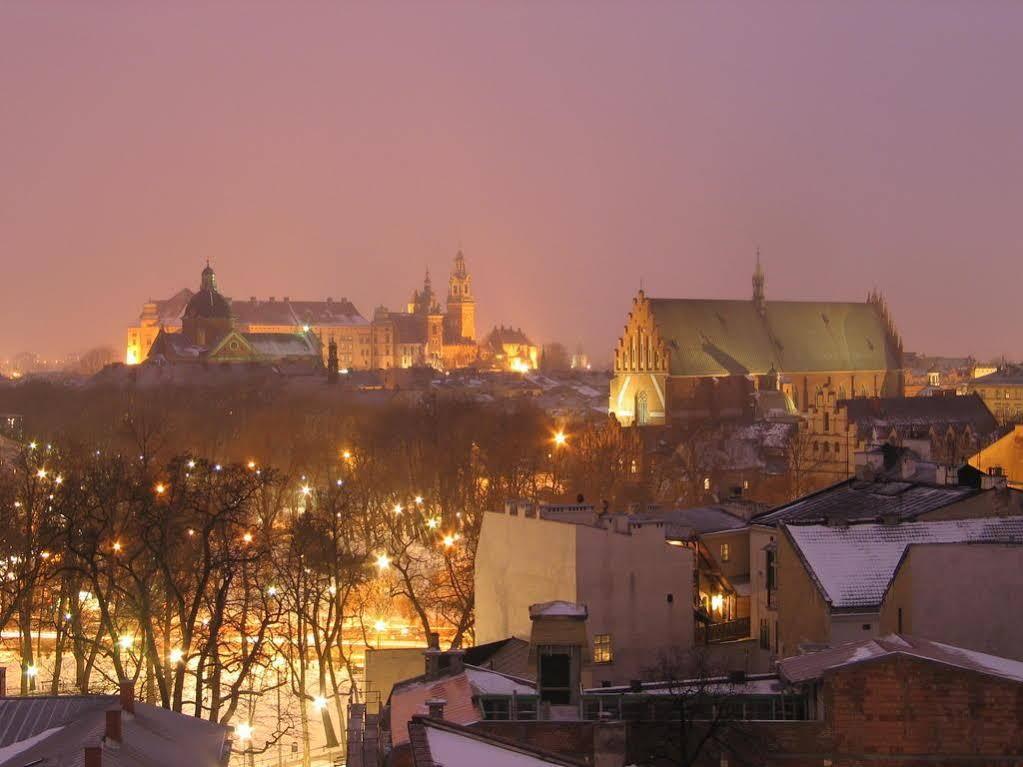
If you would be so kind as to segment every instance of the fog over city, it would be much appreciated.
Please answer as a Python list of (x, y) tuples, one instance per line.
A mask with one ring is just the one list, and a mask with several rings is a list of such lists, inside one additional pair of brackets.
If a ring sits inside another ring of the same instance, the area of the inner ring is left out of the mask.
[(651, 294), (747, 298), (755, 248), (761, 247), (770, 299), (862, 300), (871, 288), (883, 289), (910, 350), (987, 358), (1023, 355), (1014, 327), (1020, 240), (1016, 200), (1023, 182), (1016, 75), (1023, 67), (1023, 6), (1011, 3), (647, 3), (642, 10), (618, 3), (303, 4), (283, 12), (272, 3), (99, 3), (7, 3), (0, 11), (0, 168), (0, 252), (2, 256), (0, 358), (26, 351), (52, 356), (123, 341), (124, 326), (136, 318), (143, 301), (197, 286), (197, 271), (210, 259), (228, 296), (349, 297), (367, 318), (378, 304), (398, 308), (429, 265), (441, 279), (459, 246), (473, 264), (482, 328), (513, 321), (541, 342), (582, 343), (596, 361), (607, 364), (632, 292), (642, 283)]

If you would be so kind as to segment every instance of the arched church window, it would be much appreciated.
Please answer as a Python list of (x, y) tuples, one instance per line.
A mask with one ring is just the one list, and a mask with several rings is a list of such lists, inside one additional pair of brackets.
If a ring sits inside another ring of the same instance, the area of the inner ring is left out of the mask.
[(648, 409), (648, 396), (646, 391), (640, 391), (636, 394), (635, 401), (635, 423), (638, 425), (645, 425), (649, 422)]

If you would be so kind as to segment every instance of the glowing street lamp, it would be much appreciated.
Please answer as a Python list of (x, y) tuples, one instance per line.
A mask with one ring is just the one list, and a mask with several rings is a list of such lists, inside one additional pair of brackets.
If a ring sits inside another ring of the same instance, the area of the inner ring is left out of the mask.
[(40, 468), (37, 472), (36, 475), (38, 478), (43, 479), (47, 476), (48, 471), (44, 468)]
[(177, 664), (181, 662), (184, 655), (182, 649), (176, 648), (170, 651), (169, 655), (169, 659), (172, 664)]
[(403, 508), (401, 504), (397, 503), (398, 504), (395, 504), (393, 508), (393, 512), (397, 515), (399, 515), (403, 512)]
[(308, 497), (312, 492), (311, 486), (305, 485), (300, 488), (301, 493), (304, 497)]
[(251, 470), (256, 468), (256, 462), (251, 460), (247, 463), (247, 467)]
[(375, 622), (374, 626), (375, 632), (382, 632), (386, 631), (388, 626), (386, 621), (380, 619)]
[(344, 450), (341, 454), (342, 459), (346, 461), (352, 461), (353, 455), (350, 450)]
[(115, 541), (112, 546), (113, 551), (116, 552), (120, 552), (122, 549), (122, 545), (119, 541)]
[(383, 571), (389, 568), (391, 561), (390, 557), (386, 553), (382, 553), (377, 556), (375, 564), (379, 571)]
[(30, 677), (30, 678), (34, 677), (38, 674), (38, 670), (35, 665), (30, 665), (26, 667), (25, 672), (26, 676)]
[(251, 740), (253, 735), (253, 727), (248, 723), (242, 723), (235, 726), (235, 732), (239, 739), (239, 740), (243, 742)]
[(154, 488), (156, 495), (163, 495), (166, 491), (166, 486), (162, 483), (157, 483)]
[(422, 505), (424, 501), (423, 497), (420, 495), (416, 495), (414, 501), (416, 505)]
[(454, 546), (456, 539), (455, 535), (450, 534), (443, 537), (443, 545), (447, 548)]
[(427, 520), (427, 527), (432, 530), (439, 527), (440, 521), (438, 518), (434, 517)]
[(559, 430), (553, 437), (553, 441), (556, 447), (564, 447), (567, 443), (567, 437), (564, 432)]
[(122, 650), (127, 650), (131, 648), (133, 644), (133, 638), (128, 635), (122, 635), (119, 639), (118, 644)]
[(247, 532), (243, 535), (243, 541), (246, 543), (250, 543), (253, 541), (253, 537), (251, 533)]
[(268, 595), (271, 596), (276, 596), (278, 592), (277, 587), (275, 586), (270, 586), (267, 590)]
[(324, 710), (327, 706), (327, 702), (325, 696), (316, 696), (313, 701), (313, 704), (316, 710), (320, 711)]

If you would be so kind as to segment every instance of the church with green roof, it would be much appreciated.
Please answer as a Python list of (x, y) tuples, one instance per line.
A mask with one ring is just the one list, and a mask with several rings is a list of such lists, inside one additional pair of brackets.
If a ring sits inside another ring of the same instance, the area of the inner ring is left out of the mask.
[(752, 412), (752, 403), (757, 390), (769, 389), (783, 392), (795, 412), (804, 412), (815, 402), (817, 393), (829, 387), (841, 398), (902, 396), (904, 387), (902, 342), (882, 296), (872, 291), (864, 302), (768, 301), (764, 293), (765, 277), (758, 258), (752, 281), (754, 290), (750, 300), (727, 300), (652, 298), (639, 290), (614, 353), (614, 376), (610, 385), (609, 411), (624, 425), (653, 425), (742, 418)]

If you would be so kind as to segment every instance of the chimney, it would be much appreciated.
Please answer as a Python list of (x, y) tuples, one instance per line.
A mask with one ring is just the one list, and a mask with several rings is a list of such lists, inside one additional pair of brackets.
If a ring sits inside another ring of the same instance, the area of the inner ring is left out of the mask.
[(84, 749), (84, 760), (83, 767), (102, 767), (102, 749), (98, 746), (86, 746)]
[(436, 719), (443, 719), (445, 704), (446, 706), (446, 699), (432, 698), (426, 701), (429, 713), (429, 717)]
[(121, 679), (119, 687), (119, 699), (121, 711), (131, 714), (135, 714), (134, 705), (134, 688), (133, 681), (128, 679)]
[(120, 708), (109, 709), (105, 712), (106, 718), (105, 734), (104, 735), (105, 741), (110, 742), (121, 743), (122, 739), (122, 712)]
[(6, 667), (0, 666), (0, 698), (3, 698), (7, 696), (6, 678)]

